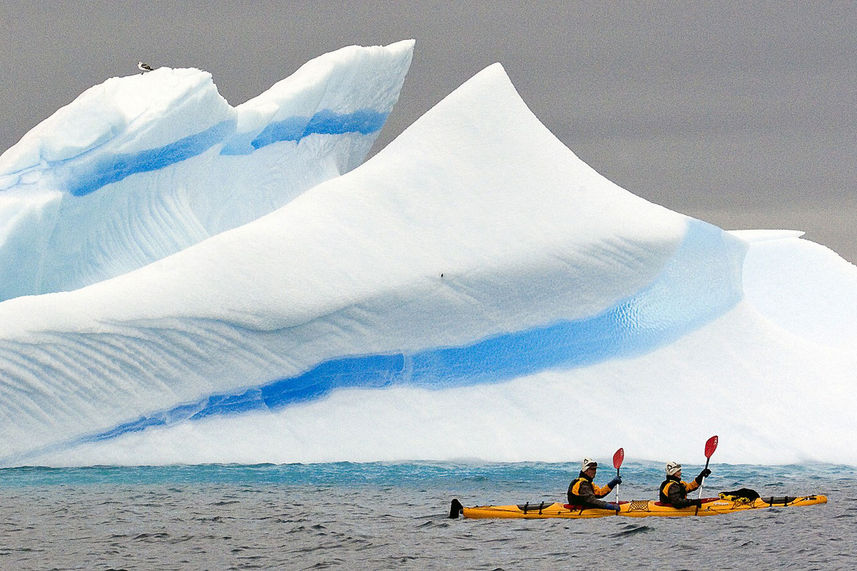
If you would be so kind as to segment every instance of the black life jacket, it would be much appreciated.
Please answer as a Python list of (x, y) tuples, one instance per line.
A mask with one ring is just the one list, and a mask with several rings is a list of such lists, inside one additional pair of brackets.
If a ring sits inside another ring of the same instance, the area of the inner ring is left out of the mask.
[(681, 499), (686, 499), (687, 491), (685, 487), (677, 477), (671, 476), (667, 476), (667, 479), (660, 485), (659, 492), (659, 501), (662, 503), (671, 503), (668, 494), (668, 488), (671, 486), (677, 486), (680, 491), (680, 495)]
[(587, 482), (591, 484), (592, 479), (581, 472), (577, 478), (570, 483), (568, 491), (568, 499), (570, 504), (577, 505), (582, 505), (591, 498), (589, 497), (583, 497), (573, 493), (575, 486), (578, 482)]

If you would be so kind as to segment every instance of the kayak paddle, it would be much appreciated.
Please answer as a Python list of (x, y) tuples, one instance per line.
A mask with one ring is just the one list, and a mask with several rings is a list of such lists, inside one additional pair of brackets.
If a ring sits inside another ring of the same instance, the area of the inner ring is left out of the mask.
[[(705, 452), (706, 460), (705, 469), (707, 469), (709, 465), (710, 458), (716, 450), (718, 443), (718, 436), (714, 435), (707, 440), (705, 446)], [(703, 477), (699, 487), (699, 493), (698, 498), (701, 499), (702, 492), (702, 488), (704, 483), (704, 477)], [(699, 506), (697, 506), (695, 514), (698, 514)]]
[[(617, 472), (617, 477), (619, 477), (619, 470), (623, 462), (624, 458), (624, 449), (620, 448), (614, 453), (613, 460), (613, 465)], [(619, 504), (618, 483), (616, 486), (616, 503)]]

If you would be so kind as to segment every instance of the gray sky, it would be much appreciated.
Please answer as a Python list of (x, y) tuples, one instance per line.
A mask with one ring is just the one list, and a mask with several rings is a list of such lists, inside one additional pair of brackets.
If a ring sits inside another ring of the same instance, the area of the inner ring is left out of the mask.
[(86, 89), (110, 77), (133, 74), (140, 58), (156, 66), (195, 67), (211, 72), (222, 95), (234, 106), (255, 96), (314, 57), (349, 44), (372, 45), (416, 38), (414, 60), (399, 101), (375, 147), (381, 148), (438, 101), (488, 64), (501, 61), (524, 100), (543, 123), (584, 161), (621, 186), (656, 203), (730, 229), (783, 228), (806, 230), (807, 238), (830, 247), (853, 263), (857, 258), (857, 2), (415, 2), (321, 2), (79, 1), (51, 2), (0, 0), (0, 151), (7, 149), (31, 128)]

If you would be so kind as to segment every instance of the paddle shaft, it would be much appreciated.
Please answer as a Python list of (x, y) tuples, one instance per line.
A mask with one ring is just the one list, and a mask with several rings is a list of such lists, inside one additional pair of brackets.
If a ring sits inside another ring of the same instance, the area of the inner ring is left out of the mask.
[[(705, 478), (703, 477), (700, 483), (699, 490), (698, 498), (702, 499), (701, 498), (704, 481)], [(707, 458), (705, 466), (705, 469), (707, 469), (709, 465), (710, 458)]]
[[(700, 499), (701, 501), (702, 490), (705, 478), (703, 477), (700, 483), (699, 490), (698, 499)], [(709, 465), (710, 457), (706, 459), (705, 469), (707, 469)], [(698, 515), (698, 512), (700, 507), (698, 504), (695, 511), (695, 515)]]
[[(619, 504), (619, 494), (618, 487), (619, 489), (619, 484), (617, 484), (615, 488), (616, 492), (616, 503)], [(618, 478), (619, 476), (619, 469), (617, 466), (616, 470), (616, 474)]]

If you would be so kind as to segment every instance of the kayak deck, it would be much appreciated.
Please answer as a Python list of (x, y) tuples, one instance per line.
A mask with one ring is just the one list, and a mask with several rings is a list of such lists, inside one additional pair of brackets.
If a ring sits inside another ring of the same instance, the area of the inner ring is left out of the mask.
[(558, 502), (548, 502), (505, 505), (464, 507), (456, 498), (452, 500), (449, 518), (456, 518), (460, 515), (466, 518), (477, 519), (493, 518), (516, 519), (546, 519), (551, 518), (582, 519), (612, 516), (639, 517), (673, 517), (718, 515), (765, 508), (807, 506), (827, 503), (827, 497), (822, 495), (763, 497), (754, 500), (740, 499), (705, 498), (699, 508), (695, 507), (678, 508), (649, 500), (636, 500), (620, 502), (620, 510), (592, 508), (584, 508)]

